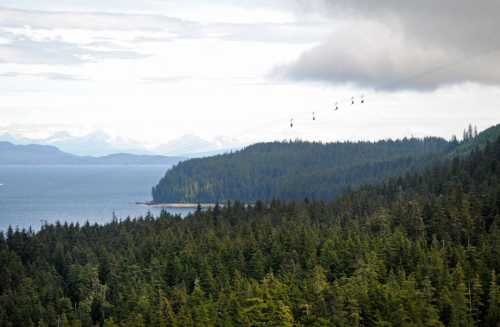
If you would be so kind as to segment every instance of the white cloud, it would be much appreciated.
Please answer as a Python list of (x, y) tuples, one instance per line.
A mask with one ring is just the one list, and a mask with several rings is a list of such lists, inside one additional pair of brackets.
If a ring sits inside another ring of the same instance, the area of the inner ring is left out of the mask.
[[(58, 65), (67, 65), (112, 58), (123, 59), (140, 59), (148, 55), (146, 50), (152, 43), (165, 43), (177, 40), (200, 39), (217, 39), (240, 42), (301, 43), (311, 43), (321, 39), (325, 30), (321, 24), (313, 23), (275, 22), (240, 23), (220, 22), (209, 23), (192, 21), (158, 14), (139, 13), (69, 11), (51, 11), (4, 8), (0, 7), (0, 62), (9, 63)], [(219, 13), (219, 17), (225, 17)]]
[(43, 38), (33, 35), (28, 29), (28, 33), (14, 32), (0, 32), (0, 34), (9, 41), (0, 45), (0, 62), (8, 63), (29, 64), (64, 65), (80, 64), (87, 62), (111, 58), (128, 59), (133, 59), (142, 58), (148, 55), (136, 51), (126, 50), (94, 50), (81, 44), (64, 41), (57, 37), (47, 37)]
[(66, 81), (79, 81), (86, 80), (83, 78), (75, 75), (67, 74), (52, 72), (28, 73), (12, 72), (7, 72), (5, 73), (0, 73), (0, 77), (10, 77), (15, 78), (19, 77), (38, 78), (53, 80)]
[(4, 27), (16, 28), (28, 26), (35, 29), (49, 29), (58, 28), (88, 30), (177, 30), (183, 31), (191, 27), (196, 27), (196, 24), (179, 19), (161, 15), (143, 14), (111, 13), (106, 12), (64, 11), (54, 11), (24, 10), (0, 7), (0, 25)]

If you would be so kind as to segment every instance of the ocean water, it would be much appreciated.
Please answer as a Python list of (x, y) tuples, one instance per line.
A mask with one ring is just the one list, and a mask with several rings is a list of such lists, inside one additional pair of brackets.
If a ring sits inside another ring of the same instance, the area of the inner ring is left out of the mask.
[[(8, 226), (39, 229), (42, 221), (53, 222), (58, 221), (107, 223), (113, 218), (113, 211), (119, 219), (144, 215), (149, 211), (153, 214), (158, 215), (162, 209), (152, 208), (142, 205), (137, 205), (136, 202), (143, 202), (151, 200), (151, 189), (164, 174), (168, 167), (160, 166), (68, 166), (58, 165), (36, 166), (0, 166), (0, 230), (6, 230)], [(169, 209), (170, 213), (185, 215), (191, 211), (190, 209)]]

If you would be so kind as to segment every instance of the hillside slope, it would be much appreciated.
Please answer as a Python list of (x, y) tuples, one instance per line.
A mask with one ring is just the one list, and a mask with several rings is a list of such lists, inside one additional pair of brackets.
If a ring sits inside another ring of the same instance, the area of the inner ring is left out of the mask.
[(449, 152), (455, 145), (439, 138), (418, 139), (388, 140), (376, 142), (340, 143), (280, 142), (255, 144), (235, 153), (185, 161), (171, 169), (153, 190), (153, 198), (155, 202), (211, 202), (231, 200), (250, 202), (257, 200), (269, 200), (273, 198), (288, 199), (302, 199), (306, 197), (314, 199), (331, 199), (347, 187), (355, 187), (361, 184), (380, 181), (390, 176), (399, 175), (409, 170), (421, 168), (430, 162), (433, 157)]

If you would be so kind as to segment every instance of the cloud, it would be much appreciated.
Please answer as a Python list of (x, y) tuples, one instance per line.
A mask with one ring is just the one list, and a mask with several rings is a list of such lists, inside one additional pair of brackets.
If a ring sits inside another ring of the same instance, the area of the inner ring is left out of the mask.
[(140, 80), (146, 83), (151, 83), (155, 84), (160, 83), (176, 83), (184, 81), (190, 79), (190, 77), (188, 76), (171, 76), (167, 77), (145, 77)]
[(105, 12), (57, 11), (24, 10), (0, 7), (0, 27), (13, 29), (26, 28), (48, 30), (59, 29), (95, 31), (93, 32), (121, 31), (144, 32), (132, 38), (132, 42), (162, 42), (171, 41), (177, 38), (202, 38), (207, 37), (243, 41), (288, 42), (306, 42), (317, 41), (319, 36), (323, 35), (324, 28), (323, 24), (302, 22), (296, 23), (271, 23), (267, 22), (253, 23), (225, 23), (221, 22), (203, 23), (157, 14), (148, 14)]
[(324, 0), (322, 9), (332, 21), (334, 27), (330, 36), (325, 41), (305, 52), (295, 61), (278, 67), (272, 72), (275, 75), (296, 80), (308, 80), (335, 83), (349, 83), (365, 87), (392, 90), (396, 89), (433, 90), (446, 85), (468, 82), (496, 85), (500, 84), (500, 33), (500, 21), (497, 16), (500, 11), (500, 2), (493, 0), (472, 1), (464, 0), (443, 0), (439, 1), (425, 0), (415, 2), (390, 0), (386, 1), (370, 1)]
[(76, 75), (67, 74), (54, 72), (29, 73), (14, 72), (8, 72), (4, 73), (0, 73), (0, 77), (5, 77), (9, 78), (10, 77), (14, 78), (21, 77), (27, 77), (47, 79), (51, 80), (68, 81), (82, 81), (87, 80)]
[(0, 63), (60, 65), (71, 65), (98, 61), (104, 59), (139, 59), (147, 56), (138, 50), (146, 48), (151, 51), (150, 43), (164, 43), (182, 39), (218, 39), (228, 41), (269, 42), (276, 43), (309, 43), (318, 42), (324, 35), (325, 28), (321, 24), (297, 23), (252, 23), (246, 24), (224, 23), (202, 23), (156, 14), (74, 11), (50, 11), (17, 9), (0, 7)]
[(196, 24), (176, 18), (169, 17), (161, 15), (143, 14), (114, 13), (102, 12), (48, 11), (28, 10), (0, 7), (0, 25), (4, 27), (17, 28), (22, 28), (26, 26), (36, 29), (50, 29), (57, 28), (91, 30), (120, 30), (124, 31), (137, 30), (162, 30), (183, 31), (189, 27), (196, 27)]
[(132, 41), (134, 43), (162, 43), (171, 42), (175, 39), (174, 38), (167, 36), (157, 36), (151, 35), (149, 36), (139, 36), (135, 37)]
[(56, 39), (47, 39), (35, 40), (23, 35), (19, 35), (12, 33), (0, 33), (0, 35), (8, 41), (0, 44), (0, 62), (8, 63), (27, 64), (66, 65), (81, 64), (87, 62), (92, 62), (104, 59), (134, 59), (146, 57), (147, 55), (134, 51), (128, 50), (95, 50), (88, 48), (81, 44), (63, 41)]
[(328, 30), (326, 25), (322, 23), (312, 22), (305, 23), (303, 22), (295, 23), (270, 23), (248, 24), (213, 24), (212, 29), (217, 32), (219, 37), (225, 40), (234, 41), (264, 42), (293, 44), (294, 43), (313, 43), (317, 42), (328, 35)]

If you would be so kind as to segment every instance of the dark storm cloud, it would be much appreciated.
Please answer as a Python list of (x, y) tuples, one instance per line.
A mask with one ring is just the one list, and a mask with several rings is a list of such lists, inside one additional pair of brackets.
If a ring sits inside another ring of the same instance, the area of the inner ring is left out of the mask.
[(494, 0), (471, 1), (467, 0), (376, 1), (346, 0), (332, 0), (322, 2), (321, 11), (331, 19), (334, 26), (331, 36), (321, 44), (305, 52), (293, 63), (276, 68), (275, 74), (298, 80), (315, 80), (336, 83), (352, 83), (358, 85), (383, 89), (406, 89), (431, 90), (446, 85), (468, 82), (487, 84), (500, 84), (500, 18), (500, 1)]

